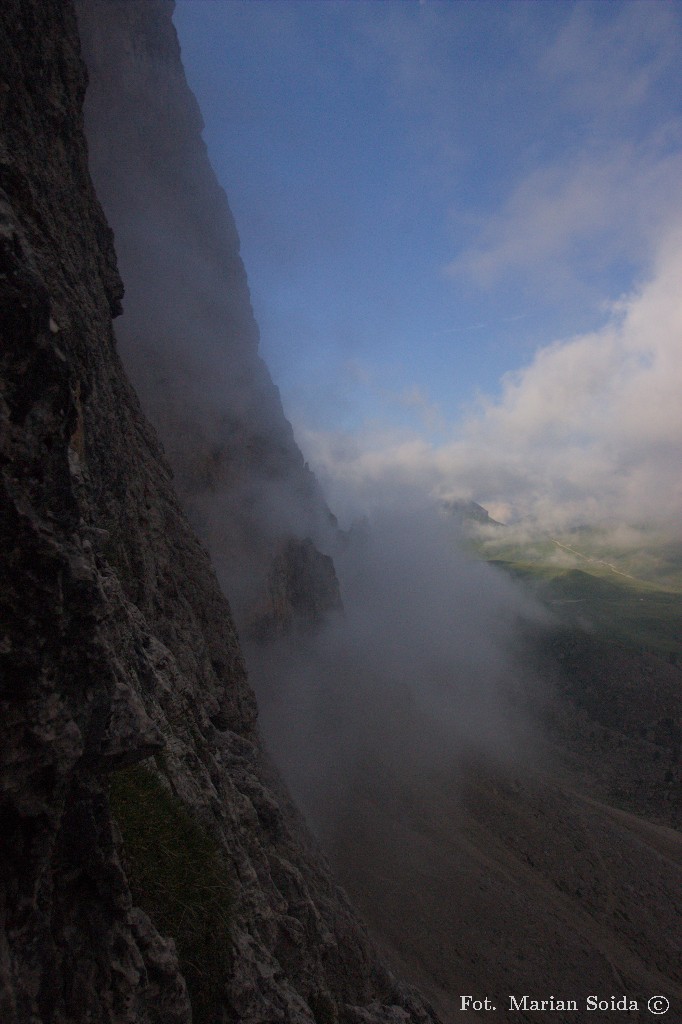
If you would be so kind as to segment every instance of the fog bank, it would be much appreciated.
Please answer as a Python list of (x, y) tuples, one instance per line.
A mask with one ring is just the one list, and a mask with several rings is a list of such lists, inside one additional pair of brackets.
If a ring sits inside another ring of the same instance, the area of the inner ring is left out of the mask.
[(258, 694), (262, 725), (268, 744), (299, 800), (318, 821), (330, 819), (329, 795), (339, 799), (357, 771), (383, 769), (409, 782), (437, 768), (453, 767), (466, 756), (479, 756), (491, 762), (517, 760), (530, 735), (517, 698), (521, 689), (529, 693), (532, 685), (523, 667), (522, 623), (547, 617), (507, 576), (465, 554), (455, 523), (421, 500), (409, 505), (376, 507), (372, 515), (351, 529), (346, 543), (334, 554), (345, 608), (318, 633), (290, 638), (264, 648), (247, 647), (250, 676)]

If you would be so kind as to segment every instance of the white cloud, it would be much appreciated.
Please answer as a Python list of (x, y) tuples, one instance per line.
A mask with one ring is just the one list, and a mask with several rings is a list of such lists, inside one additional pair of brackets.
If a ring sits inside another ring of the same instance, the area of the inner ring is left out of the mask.
[(603, 5), (572, 4), (568, 18), (563, 22), (551, 43), (540, 54), (539, 69), (550, 86), (553, 82), (560, 87), (563, 105), (588, 115), (601, 131), (629, 121), (643, 108), (657, 88), (665, 84), (667, 74), (676, 74), (680, 30), (679, 11), (673, 3), (659, 3), (653, 8), (648, 2), (611, 5), (605, 18)]
[(415, 384), (403, 390), (397, 397), (398, 404), (416, 415), (421, 423), (428, 431), (439, 432), (445, 429), (445, 422), (442, 411), (439, 405), (431, 400), (424, 389)]
[(669, 152), (672, 124), (665, 133), (637, 147), (626, 143), (603, 154), (590, 154), (536, 168), (515, 186), (501, 209), (486, 220), (476, 241), (445, 268), (450, 275), (467, 277), (485, 289), (497, 283), (503, 275), (520, 276), (531, 270), (535, 280), (558, 290), (568, 282), (586, 285), (615, 262), (626, 258), (641, 266), (647, 264), (670, 210), (674, 206), (682, 188), (682, 153), (678, 146)]
[[(674, 4), (631, 3), (618, 5), (568, 5), (557, 26), (551, 19), (529, 18), (525, 54), (528, 80), (518, 92), (516, 109), (507, 109), (516, 143), (509, 153), (506, 185), (491, 188), (489, 202), (480, 207), (480, 219), (446, 268), (450, 275), (488, 289), (506, 278), (524, 284), (530, 274), (531, 284), (556, 293), (577, 288), (594, 292), (600, 286), (599, 275), (621, 270), (628, 262), (640, 273), (648, 264), (671, 211), (678, 207), (682, 178), (682, 127), (678, 86), (682, 20)], [(461, 215), (453, 208), (453, 223), (461, 221)], [(528, 123), (536, 126), (531, 136), (525, 131)]]
[(608, 324), (601, 330), (540, 348), (528, 366), (505, 377), (499, 401), (486, 401), (447, 443), (435, 447), (412, 433), (382, 431), (373, 426), (362, 438), (307, 433), (302, 439), (309, 457), (333, 488), (333, 501), (343, 502), (351, 494), (361, 503), (387, 488), (411, 485), (423, 492), (469, 496), (489, 507), (513, 506), (520, 512), (557, 524), (614, 518), (624, 522), (679, 520), (682, 507), (682, 230), (671, 232), (662, 245), (650, 281), (614, 306)]

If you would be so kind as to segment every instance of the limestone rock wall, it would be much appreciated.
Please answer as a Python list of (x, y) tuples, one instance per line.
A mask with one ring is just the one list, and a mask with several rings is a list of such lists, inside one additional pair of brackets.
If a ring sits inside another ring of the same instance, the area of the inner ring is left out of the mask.
[[(258, 352), (259, 338), (234, 221), (226, 198), (214, 175), (201, 134), (203, 126), (197, 104), (187, 85), (172, 17), (173, 4), (162, 0), (133, 3), (122, 0), (78, 0), (77, 7), (90, 83), (86, 99), (86, 123), (94, 182), (115, 236), (126, 292), (123, 314), (116, 327), (122, 357), (148, 415), (157, 428), (175, 473), (177, 490), (228, 591), (240, 625), (247, 629), (256, 605), (262, 605), (274, 562), (287, 538), (310, 539), (327, 551), (334, 540), (335, 522), (299, 450), (268, 371)], [(295, 608), (288, 609), (293, 622), (298, 616)]]
[[(74, 9), (68, 0), (4, 0), (0, 10), (0, 724), (0, 1018), (7, 1023), (187, 1024), (200, 1021), (403, 1022), (435, 1019), (417, 997), (402, 989), (383, 966), (261, 751), (254, 707), (230, 611), (204, 549), (196, 539), (175, 496), (170, 469), (121, 366), (111, 325), (123, 295), (110, 232), (90, 181), (82, 115), (86, 81)], [(229, 947), (201, 1009), (194, 995), (203, 973), (147, 912), (133, 904), (129, 882), (136, 839), (121, 810), (112, 818), (109, 796), (140, 772), (166, 795), (152, 809), (173, 808), (178, 844), (191, 839), (204, 856), (224, 865), (230, 888)], [(133, 8), (167, 19), (168, 9), (150, 0)]]

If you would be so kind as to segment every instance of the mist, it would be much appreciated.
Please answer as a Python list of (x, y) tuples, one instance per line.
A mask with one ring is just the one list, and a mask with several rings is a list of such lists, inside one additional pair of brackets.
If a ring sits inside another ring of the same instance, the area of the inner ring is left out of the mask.
[(261, 723), (267, 743), (299, 802), (322, 828), (332, 826), (339, 806), (343, 806), (359, 773), (387, 772), (398, 782), (412, 783), (427, 779), (433, 771), (456, 771), (470, 757), (498, 765), (517, 765), (528, 756), (534, 728), (523, 708), (538, 682), (524, 666), (522, 634), (527, 623), (548, 622), (548, 615), (505, 575), (466, 554), (457, 525), (434, 506), (407, 493), (401, 505), (376, 502), (372, 513), (355, 524), (334, 554), (345, 609), (328, 620), (320, 631), (286, 638), (265, 647), (247, 644), (247, 659), (261, 710)]

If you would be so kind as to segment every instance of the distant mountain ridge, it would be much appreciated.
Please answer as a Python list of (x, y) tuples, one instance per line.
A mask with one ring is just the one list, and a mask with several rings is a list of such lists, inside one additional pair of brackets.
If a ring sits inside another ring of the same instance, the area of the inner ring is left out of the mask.
[(448, 499), (442, 502), (442, 506), (446, 512), (459, 522), (463, 524), (474, 523), (484, 525), (499, 526), (503, 525), (492, 518), (486, 509), (472, 500), (458, 499)]

